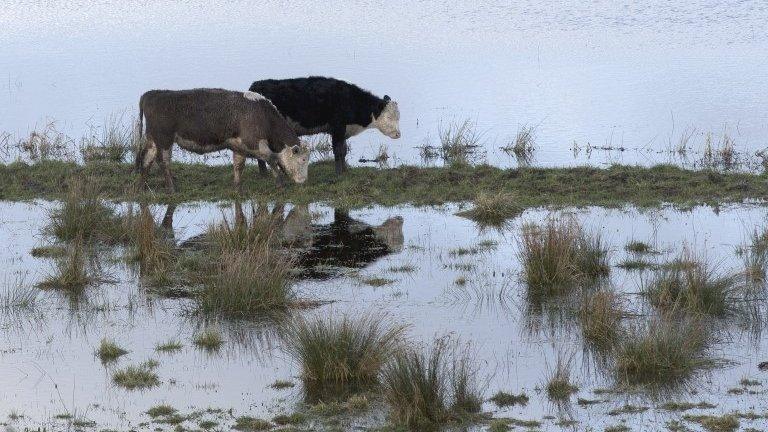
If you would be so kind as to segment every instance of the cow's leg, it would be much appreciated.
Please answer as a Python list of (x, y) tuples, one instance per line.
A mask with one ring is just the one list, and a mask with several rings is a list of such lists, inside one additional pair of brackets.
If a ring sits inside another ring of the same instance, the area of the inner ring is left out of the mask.
[(277, 186), (281, 188), (285, 186), (285, 175), (279, 167), (276, 161), (272, 160), (268, 162), (274, 177), (276, 181)]
[(258, 164), (259, 172), (262, 177), (266, 177), (269, 175), (269, 171), (267, 167), (267, 163), (263, 160), (262, 159), (258, 159)]
[(172, 145), (168, 145), (166, 146), (160, 146), (159, 149), (158, 162), (164, 174), (166, 187), (169, 193), (175, 193), (175, 188), (174, 183), (172, 175), (170, 168), (171, 158), (171, 151)]
[(143, 189), (148, 187), (148, 176), (151, 168), (155, 161), (158, 152), (156, 143), (153, 138), (148, 138), (146, 141), (144, 146), (140, 153), (139, 159), (137, 165), (139, 165), (140, 175), (140, 185)]
[(234, 180), (234, 185), (237, 191), (242, 194), (242, 173), (244, 169), (246, 161), (246, 156), (238, 152), (233, 152), (233, 158)]
[(331, 132), (332, 143), (335, 162), (335, 169), (337, 174), (341, 175), (347, 168), (345, 159), (347, 154), (346, 131), (340, 128), (339, 130), (335, 130)]

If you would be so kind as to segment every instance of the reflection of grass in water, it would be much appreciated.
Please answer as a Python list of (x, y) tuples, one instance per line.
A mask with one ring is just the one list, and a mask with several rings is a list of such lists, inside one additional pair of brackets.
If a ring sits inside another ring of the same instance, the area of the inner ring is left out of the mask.
[(87, 271), (84, 256), (84, 250), (82, 242), (78, 240), (69, 245), (67, 255), (56, 262), (53, 273), (46, 277), (38, 286), (44, 289), (60, 289), (65, 291), (74, 295), (79, 295), (83, 293), (86, 287), (95, 280)]
[(597, 346), (605, 348), (610, 346), (617, 340), (620, 335), (620, 322), (624, 313), (619, 297), (615, 291), (604, 288), (587, 294), (580, 307), (579, 313), (579, 317), (583, 334), (585, 339)]
[(286, 350), (300, 365), (306, 390), (311, 394), (321, 394), (325, 392), (343, 392), (349, 389), (378, 382), (378, 374), (383, 364), (399, 346), (404, 327), (385, 323), (384, 317), (376, 315), (368, 315), (357, 319), (352, 319), (345, 316), (339, 319), (325, 318), (299, 319), (293, 322), (288, 328), (285, 336), (287, 341)]
[(128, 353), (128, 351), (117, 345), (114, 341), (105, 338), (102, 339), (98, 348), (96, 354), (100, 359), (104, 363), (113, 362), (118, 358)]
[(371, 277), (362, 279), (362, 283), (375, 287), (379, 287), (391, 284), (395, 282), (395, 280), (382, 277)]
[(6, 289), (0, 291), (0, 309), (7, 311), (12, 311), (31, 310), (37, 306), (39, 294), (38, 290), (34, 287), (26, 284), (23, 277), (17, 277), (15, 280), (5, 283)]
[(36, 258), (59, 258), (65, 255), (67, 250), (65, 246), (57, 245), (53, 245), (51, 246), (42, 246), (33, 248), (30, 252), (30, 255)]

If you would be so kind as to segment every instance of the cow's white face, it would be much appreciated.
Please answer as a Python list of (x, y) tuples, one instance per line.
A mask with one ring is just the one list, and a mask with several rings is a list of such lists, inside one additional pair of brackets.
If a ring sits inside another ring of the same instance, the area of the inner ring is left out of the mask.
[(399, 125), (400, 114), (397, 102), (390, 99), (389, 96), (385, 96), (384, 101), (385, 105), (378, 117), (373, 116), (373, 126), (379, 130), (385, 135), (391, 138), (396, 139), (400, 138), (401, 135)]
[(281, 169), (295, 182), (299, 184), (304, 183), (308, 177), (309, 153), (309, 149), (304, 146), (295, 145), (291, 147), (287, 147), (277, 154), (278, 163)]

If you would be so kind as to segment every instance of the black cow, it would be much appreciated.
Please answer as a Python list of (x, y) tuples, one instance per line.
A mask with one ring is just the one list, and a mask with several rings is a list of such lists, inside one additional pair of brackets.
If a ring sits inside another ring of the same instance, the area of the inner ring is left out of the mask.
[(173, 191), (174, 187), (170, 169), (171, 149), (174, 142), (184, 149), (201, 154), (227, 149), (233, 151), (234, 181), (236, 188), (241, 189), (241, 176), (246, 157), (254, 157), (270, 162), (277, 176), (279, 171), (288, 175), (297, 183), (303, 183), (307, 177), (309, 158), (309, 150), (300, 145), (299, 138), (271, 102), (253, 92), (237, 92), (218, 89), (195, 89), (178, 91), (164, 90), (154, 90), (144, 93), (140, 98), (139, 125), (142, 129), (142, 121), (145, 116), (147, 141), (136, 157), (136, 168), (141, 172), (143, 184), (153, 163), (156, 159), (164, 172), (167, 189)]
[[(272, 101), (298, 135), (310, 135), (320, 133), (327, 133), (331, 135), (336, 166), (336, 173), (341, 174), (346, 168), (345, 158), (347, 151), (346, 139), (356, 135), (369, 128), (376, 128), (390, 138), (397, 139), (401, 136), (399, 126), (399, 111), (397, 103), (385, 95), (382, 99), (355, 85), (337, 79), (322, 77), (310, 77), (289, 79), (256, 81), (250, 86), (250, 90), (258, 93)], [(262, 173), (267, 169), (261, 160), (259, 164)]]

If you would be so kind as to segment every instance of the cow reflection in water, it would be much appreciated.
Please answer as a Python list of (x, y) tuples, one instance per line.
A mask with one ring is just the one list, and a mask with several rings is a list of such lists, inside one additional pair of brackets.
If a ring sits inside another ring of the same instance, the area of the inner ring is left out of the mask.
[[(284, 205), (277, 203), (270, 212), (265, 206), (253, 206), (251, 218), (246, 217), (242, 204), (237, 201), (234, 205), (234, 226), (245, 226), (255, 219), (268, 217), (280, 239), (281, 243), (295, 253), (297, 265), (300, 271), (299, 276), (304, 278), (321, 279), (337, 276), (347, 268), (362, 268), (382, 257), (402, 250), (404, 238), (402, 230), (403, 218), (398, 216), (388, 218), (380, 225), (374, 226), (353, 218), (345, 210), (335, 209), (333, 221), (328, 224), (313, 224), (311, 215), (306, 205), (293, 207), (285, 217)], [(194, 247), (205, 243), (205, 233), (182, 242), (181, 247)], [(169, 206), (163, 220), (163, 228), (172, 228), (174, 207)]]

